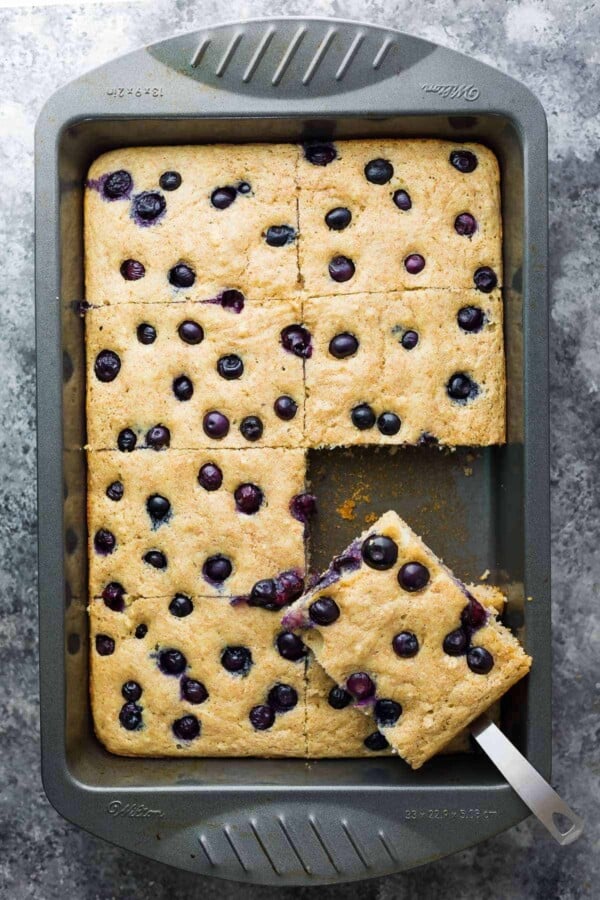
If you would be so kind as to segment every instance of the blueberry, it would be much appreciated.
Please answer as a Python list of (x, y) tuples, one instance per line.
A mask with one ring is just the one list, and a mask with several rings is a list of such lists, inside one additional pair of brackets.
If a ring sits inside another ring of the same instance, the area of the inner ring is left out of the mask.
[(154, 525), (156, 525), (163, 521), (168, 517), (171, 510), (171, 505), (168, 499), (158, 494), (154, 494), (149, 496), (146, 502), (146, 509)]
[(206, 559), (203, 565), (202, 571), (205, 578), (210, 581), (219, 584), (225, 581), (231, 575), (233, 567), (231, 561), (225, 556), (221, 554), (216, 554)]
[(103, 600), (106, 606), (113, 611), (122, 612), (125, 606), (124, 600), (125, 590), (123, 586), (117, 582), (110, 582), (103, 588), (102, 595)]
[(402, 712), (402, 705), (393, 700), (389, 699), (379, 699), (375, 704), (374, 710), (375, 720), (380, 727), (393, 726), (398, 720)]
[(473, 172), (476, 169), (478, 162), (476, 155), (472, 152), (468, 150), (453, 150), (450, 154), (449, 161), (458, 171), (465, 174)]
[(286, 225), (269, 226), (265, 236), (266, 243), (270, 246), (275, 247), (281, 247), (291, 243), (296, 239), (296, 232), (293, 227)]
[(137, 442), (137, 438), (134, 432), (130, 428), (125, 428), (119, 433), (117, 441), (118, 449), (123, 452), (132, 452), (135, 448)]
[(403, 348), (410, 351), (417, 345), (419, 340), (419, 336), (417, 332), (411, 330), (407, 330), (403, 335), (400, 342)]
[(439, 444), (439, 441), (437, 437), (429, 432), (423, 431), (418, 440), (418, 446), (435, 446)]
[(310, 358), (312, 354), (311, 336), (308, 330), (302, 325), (292, 325), (284, 327), (280, 334), (281, 343), (286, 350), (302, 358)]
[(211, 202), (214, 207), (220, 210), (223, 210), (227, 208), (236, 200), (237, 192), (235, 188), (231, 186), (223, 186), (215, 189), (211, 195)]
[(454, 227), (458, 235), (471, 237), (477, 229), (477, 220), (469, 213), (462, 213), (455, 218)]
[(492, 668), (494, 664), (493, 656), (484, 648), (479, 646), (475, 646), (470, 649), (467, 654), (467, 663), (472, 672), (479, 674), (487, 674)]
[(229, 419), (222, 413), (213, 410), (204, 415), (203, 422), (203, 428), (206, 435), (213, 438), (218, 439), (225, 437), (228, 434), (230, 426)]
[(469, 638), (465, 631), (461, 628), (459, 628), (446, 635), (443, 641), (443, 649), (446, 654), (453, 656), (458, 656), (466, 653), (469, 643)]
[(219, 375), (226, 380), (235, 380), (240, 378), (244, 371), (244, 365), (240, 357), (234, 354), (228, 354), (221, 357), (220, 358), (217, 363), (217, 370)]
[(192, 600), (186, 595), (179, 593), (174, 596), (169, 605), (169, 612), (174, 616), (178, 618), (183, 618), (191, 614), (194, 608)]
[(221, 664), (227, 671), (233, 674), (239, 674), (246, 675), (253, 663), (251, 651), (247, 648), (242, 646), (229, 646), (223, 652), (221, 656)]
[(150, 345), (156, 340), (157, 334), (155, 328), (151, 325), (147, 323), (142, 323), (137, 328), (137, 338), (139, 342), (145, 345)]
[(112, 200), (127, 196), (132, 189), (133, 183), (131, 176), (126, 170), (118, 170), (108, 175), (105, 180), (102, 188), (104, 196)]
[(350, 223), (352, 219), (352, 213), (348, 208), (342, 207), (335, 207), (328, 212), (325, 217), (325, 222), (329, 228), (329, 229), (339, 231), (345, 229)]
[(131, 702), (123, 704), (119, 714), (119, 721), (124, 728), (130, 731), (138, 730), (142, 725), (142, 709), (138, 704)]
[(415, 275), (421, 272), (425, 266), (425, 260), (423, 256), (416, 253), (414, 253), (407, 256), (404, 261), (404, 265), (407, 272), (412, 275)]
[(194, 270), (186, 264), (180, 263), (170, 269), (168, 276), (169, 283), (177, 288), (189, 288), (194, 284), (196, 276)]
[(142, 694), (142, 687), (135, 681), (127, 681), (122, 686), (121, 692), (124, 699), (133, 702), (138, 700)]
[(141, 262), (131, 259), (126, 259), (121, 263), (120, 270), (121, 276), (126, 280), (136, 281), (144, 277), (145, 273), (145, 267)]
[(105, 383), (111, 382), (118, 376), (121, 366), (121, 360), (117, 353), (113, 351), (105, 349), (98, 354), (95, 361), (94, 368), (95, 375), (98, 380)]
[(257, 705), (250, 709), (249, 718), (252, 725), (256, 730), (268, 730), (274, 724), (275, 718), (275, 712), (269, 705)]
[(242, 312), (245, 302), (245, 297), (239, 290), (233, 289), (228, 289), (223, 291), (219, 294), (218, 301), (221, 305), (223, 309), (227, 309), (238, 314)]
[(298, 693), (292, 686), (282, 683), (278, 683), (269, 690), (268, 697), (268, 704), (277, 712), (282, 713), (294, 708), (298, 702)]
[(307, 654), (307, 649), (299, 637), (288, 631), (284, 631), (277, 636), (276, 643), (277, 649), (280, 655), (285, 659), (289, 661), (295, 662), (305, 658)]
[(106, 529), (99, 529), (94, 536), (94, 548), (97, 554), (108, 555), (112, 553), (116, 546), (116, 539), (113, 533)]
[(158, 665), (162, 672), (166, 674), (177, 675), (181, 674), (185, 669), (187, 665), (187, 660), (184, 654), (178, 650), (173, 648), (169, 648), (161, 651), (158, 656)]
[(279, 419), (286, 421), (290, 421), (295, 417), (298, 407), (296, 402), (290, 396), (282, 395), (275, 400), (274, 406), (274, 410)]
[(215, 463), (206, 463), (200, 468), (198, 476), (198, 481), (201, 487), (208, 491), (214, 491), (220, 489), (223, 479), (223, 474), (220, 468)]
[(104, 634), (97, 634), (95, 640), (95, 647), (98, 654), (102, 656), (107, 656), (113, 654), (115, 649), (115, 640)]
[(311, 621), (322, 626), (328, 626), (335, 622), (340, 617), (340, 610), (337, 604), (332, 598), (324, 596), (317, 599), (310, 604), (308, 612)]
[(149, 429), (145, 438), (147, 446), (155, 450), (160, 450), (169, 447), (170, 443), (170, 432), (168, 428), (162, 424), (158, 424)]
[(147, 223), (152, 222), (158, 218), (165, 210), (166, 206), (165, 198), (158, 192), (144, 192), (136, 196), (133, 201), (132, 208), (133, 215), (138, 218)]
[(393, 436), (399, 432), (401, 425), (401, 420), (397, 415), (391, 412), (384, 412), (377, 418), (377, 425), (381, 434), (388, 436)]
[(199, 344), (204, 338), (204, 332), (202, 326), (192, 320), (185, 320), (179, 325), (178, 330), (179, 337), (186, 343), (193, 345)]
[(281, 573), (275, 581), (277, 590), (276, 599), (278, 607), (283, 606), (292, 602), (300, 597), (304, 591), (304, 580), (300, 574), (295, 570), (290, 570)]
[(475, 286), (480, 292), (489, 293), (497, 286), (498, 281), (497, 276), (493, 270), (490, 267), (484, 266), (477, 269), (474, 274), (473, 278)]
[(333, 686), (328, 695), (328, 702), (331, 707), (337, 710), (345, 708), (352, 703), (352, 696), (344, 688), (337, 686)]
[(475, 397), (479, 391), (477, 384), (473, 381), (465, 373), (455, 373), (449, 380), (446, 387), (448, 395), (454, 400), (460, 402), (464, 402)]
[(274, 579), (262, 579), (255, 583), (251, 590), (249, 600), (250, 605), (272, 610), (278, 609), (277, 600), (277, 587)]
[(181, 681), (181, 696), (183, 700), (196, 705), (205, 702), (208, 698), (209, 694), (204, 684), (197, 680), (183, 677)]
[(412, 658), (419, 652), (419, 642), (415, 634), (411, 632), (405, 631), (395, 635), (392, 641), (392, 647), (397, 656), (404, 658)]
[(398, 573), (398, 582), (403, 589), (409, 592), (414, 592), (422, 590), (429, 582), (430, 578), (429, 570), (423, 564), (414, 561), (403, 564)]
[(162, 189), (166, 191), (173, 191), (180, 187), (182, 180), (181, 175), (175, 171), (166, 171), (159, 177), (159, 184)]
[(351, 279), (355, 273), (355, 265), (351, 259), (343, 255), (339, 255), (332, 258), (329, 264), (328, 269), (331, 278), (337, 282), (345, 282)]
[(142, 623), (137, 626), (135, 630), (135, 635), (136, 639), (142, 639), (146, 636), (148, 629), (147, 625)]
[(314, 165), (321, 166), (325, 166), (334, 161), (337, 157), (337, 151), (335, 147), (332, 143), (320, 142), (311, 142), (304, 145), (304, 154), (307, 161)]
[(399, 189), (395, 191), (393, 195), (393, 200), (396, 206), (402, 211), (406, 211), (410, 210), (412, 206), (412, 202), (409, 194), (404, 190)]
[(174, 721), (172, 727), (173, 733), (177, 739), (184, 741), (190, 741), (195, 739), (200, 735), (201, 727), (199, 720), (193, 715), (186, 715)]
[(347, 332), (343, 332), (336, 335), (332, 338), (329, 344), (329, 353), (337, 359), (343, 359), (354, 355), (357, 351), (359, 346), (359, 342), (353, 334)]
[(262, 437), (263, 431), (263, 424), (260, 418), (257, 416), (250, 415), (243, 418), (240, 424), (240, 432), (245, 439), (251, 442), (256, 442)]
[(488, 615), (484, 607), (473, 597), (463, 609), (461, 613), (461, 624), (467, 629), (477, 630), (487, 623)]
[(163, 552), (156, 550), (149, 550), (143, 557), (144, 562), (154, 568), (161, 570), (167, 568), (167, 560), (166, 556)]
[(234, 496), (236, 507), (239, 511), (248, 515), (255, 514), (260, 508), (264, 499), (263, 491), (256, 485), (251, 483), (243, 483), (236, 488), (234, 492)]
[(375, 695), (375, 684), (368, 674), (364, 672), (358, 672), (350, 675), (346, 681), (347, 690), (358, 700), (365, 700)]
[(457, 316), (458, 326), (466, 332), (477, 332), (483, 327), (484, 321), (484, 315), (483, 311), (480, 307), (470, 306), (460, 308)]
[(245, 195), (250, 193), (252, 189), (250, 184), (246, 181), (242, 181), (237, 184), (237, 189), (238, 193)]
[(390, 745), (385, 736), (380, 731), (375, 731), (366, 737), (363, 742), (366, 748), (374, 752), (382, 751), (388, 749)]
[(388, 183), (394, 175), (394, 169), (392, 165), (388, 160), (378, 158), (370, 161), (364, 166), (364, 173), (367, 180), (372, 183), (380, 185)]
[(186, 375), (181, 375), (174, 379), (172, 386), (173, 392), (176, 398), (181, 402), (188, 401), (193, 396), (194, 390), (192, 381)]
[(377, 570), (386, 570), (392, 568), (396, 563), (398, 556), (398, 547), (394, 540), (384, 535), (374, 534), (370, 534), (362, 544), (361, 553), (363, 561), (370, 567)]
[(371, 428), (375, 425), (376, 417), (371, 405), (364, 403), (358, 405), (351, 410), (351, 419), (354, 426), (360, 430), (366, 430)]

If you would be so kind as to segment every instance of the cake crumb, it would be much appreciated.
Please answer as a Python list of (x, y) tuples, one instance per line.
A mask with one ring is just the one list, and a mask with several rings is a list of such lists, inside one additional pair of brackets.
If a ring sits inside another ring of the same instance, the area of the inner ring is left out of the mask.
[(352, 498), (348, 498), (338, 507), (336, 508), (336, 512), (344, 519), (350, 521), (355, 519), (355, 512), (356, 502)]
[(365, 524), (369, 525), (374, 523), (377, 519), (378, 517), (377, 513), (373, 512), (366, 514), (364, 518)]
[(464, 474), (466, 477), (470, 477), (473, 473), (473, 469), (469, 466), (464, 466), (463, 469)]
[(483, 582), (488, 580), (490, 575), (490, 573), (489, 569), (486, 569), (479, 578), (479, 580)]

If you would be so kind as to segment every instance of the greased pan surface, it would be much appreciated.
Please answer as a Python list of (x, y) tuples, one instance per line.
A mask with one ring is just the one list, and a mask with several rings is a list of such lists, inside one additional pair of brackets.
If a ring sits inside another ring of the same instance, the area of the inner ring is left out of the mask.
[(176, 37), (116, 60), (61, 89), (44, 107), (36, 131), (36, 289), (38, 396), (41, 700), (43, 777), (48, 798), (64, 816), (96, 834), (139, 853), (190, 870), (251, 883), (316, 884), (372, 877), (416, 866), (485, 839), (524, 818), (525, 808), (487, 760), (479, 755), (438, 758), (416, 774), (397, 759), (349, 760), (150, 760), (117, 758), (105, 752), (92, 733), (87, 686), (84, 351), (80, 303), (83, 298), (82, 194), (87, 166), (103, 151), (127, 145), (417, 136), (484, 142), (496, 152), (502, 170), (505, 326), (508, 384), (508, 442), (505, 447), (445, 454), (432, 448), (377, 452), (372, 448), (311, 452), (309, 473), (322, 510), (312, 537), (312, 564), (319, 569), (362, 528), (365, 513), (395, 507), (464, 580), (477, 579), (487, 568), (509, 594), (508, 620), (535, 659), (531, 677), (508, 698), (503, 727), (546, 778), (551, 759), (547, 297), (547, 155), (545, 114), (525, 87), (490, 68), (432, 44), (390, 30), (337, 20), (279, 19), (228, 25)]

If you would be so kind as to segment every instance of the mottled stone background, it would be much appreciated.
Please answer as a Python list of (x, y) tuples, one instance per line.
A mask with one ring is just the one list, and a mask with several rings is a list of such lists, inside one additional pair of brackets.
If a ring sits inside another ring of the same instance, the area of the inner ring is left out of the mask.
[(13, 900), (70, 898), (217, 898), (317, 896), (307, 889), (248, 888), (185, 874), (131, 855), (71, 827), (54, 812), (44, 797), (39, 775), (36, 604), (33, 276), (33, 125), (44, 100), (61, 85), (116, 55), (177, 32), (235, 18), (274, 14), (315, 14), (354, 17), (397, 27), (467, 53), (520, 79), (538, 95), (547, 110), (550, 131), (551, 267), (553, 308), (551, 346), (552, 389), (554, 640), (554, 782), (588, 821), (587, 835), (572, 847), (560, 850), (532, 819), (493, 841), (411, 873), (349, 886), (317, 889), (319, 897), (404, 898), (576, 898), (600, 895), (600, 719), (600, 580), (598, 442), (600, 431), (600, 298), (596, 279), (600, 260), (600, 14), (597, 3), (562, 0), (515, 2), (495, 0), (287, 0), (247, 2), (240, 0), (149, 0), (26, 7), (0, 0), (0, 376), (2, 512), (0, 518), (0, 584), (2, 689), (0, 693), (0, 829), (0, 896)]

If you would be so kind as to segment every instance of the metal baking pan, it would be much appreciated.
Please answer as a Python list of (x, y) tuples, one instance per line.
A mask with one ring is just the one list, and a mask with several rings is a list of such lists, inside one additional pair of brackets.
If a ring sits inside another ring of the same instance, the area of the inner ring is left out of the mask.
[[(545, 778), (550, 777), (551, 709), (547, 308), (547, 145), (545, 115), (538, 101), (518, 82), (472, 59), (399, 32), (338, 20), (276, 19), (221, 26), (172, 38), (113, 61), (61, 89), (42, 109), (36, 132), (36, 271), (39, 497), (41, 703), (43, 776), (47, 796), (59, 812), (76, 824), (123, 847), (184, 869), (252, 883), (315, 884), (366, 878), (407, 869), (472, 845), (522, 820), (528, 811), (486, 758), (477, 754), (436, 758), (416, 773), (396, 758), (321, 761), (246, 759), (127, 759), (109, 755), (93, 737), (87, 689), (84, 416), (82, 189), (88, 165), (101, 153), (119, 146), (233, 141), (299, 141), (311, 138), (426, 136), (484, 142), (498, 154), (502, 173), (508, 409), (508, 445), (471, 454), (424, 449), (327, 451), (311, 455), (310, 473), (322, 510), (312, 540), (313, 566), (322, 567), (363, 525), (363, 513), (395, 506), (464, 580), (478, 577), (486, 568), (510, 593), (507, 621), (518, 630), (535, 661), (531, 676), (508, 697), (502, 726)], [(354, 484), (357, 519), (342, 519), (335, 509), (348, 499), (348, 483)]]

